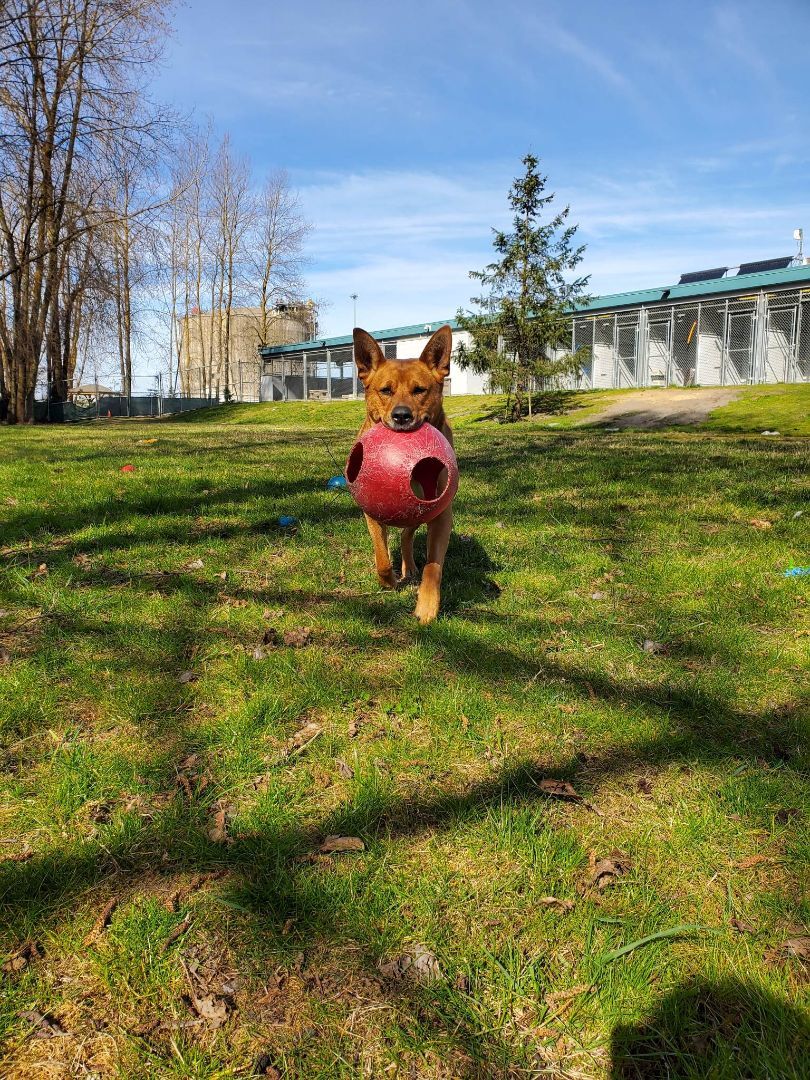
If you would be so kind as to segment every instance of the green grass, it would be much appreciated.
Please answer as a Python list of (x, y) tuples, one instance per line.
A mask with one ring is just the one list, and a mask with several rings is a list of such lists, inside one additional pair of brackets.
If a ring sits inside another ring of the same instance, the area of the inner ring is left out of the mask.
[(783, 435), (798, 436), (810, 436), (810, 383), (786, 386), (782, 385), (746, 387), (735, 401), (714, 411), (705, 426), (711, 430), (735, 433), (777, 430)]
[[(262, 1056), (284, 1077), (804, 1077), (808, 1046), (806, 967), (783, 943), (806, 933), (808, 579), (783, 577), (786, 566), (807, 564), (807, 441), (742, 435), (609, 433), (486, 423), (484, 399), (452, 400), (462, 481), (439, 621), (424, 629), (412, 621), (414, 591), (378, 592), (365, 527), (350, 499), (323, 486), (349, 448), (363, 408), (357, 404), (234, 407), (178, 421), (0, 432), (0, 948), (4, 959), (29, 938), (42, 955), (1, 977), (2, 1076), (247, 1077)], [(422, 944), (436, 955), (442, 974), (432, 983), (384, 978), (376, 966)], [(621, 850), (628, 869), (601, 892), (589, 886), (590, 863)], [(361, 837), (365, 851), (325, 857), (316, 848), (328, 834)], [(54, 1016), (67, 1036), (34, 1039), (29, 1009)], [(606, 959), (621, 947), (681, 924), (699, 927)], [(268, 631), (310, 630), (303, 646), (261, 644)], [(583, 801), (549, 798), (541, 779), (568, 780)], [(303, 750), (289, 743), (304, 722), (318, 724), (321, 733)], [(206, 1001), (228, 1011), (219, 1027), (199, 1015)], [(210, 834), (220, 808), (226, 808), (227, 843)], [(278, 528), (281, 513), (299, 518), (297, 532)], [(541, 903), (548, 896), (574, 902), (570, 912)], [(113, 899), (107, 926), (94, 925)]]

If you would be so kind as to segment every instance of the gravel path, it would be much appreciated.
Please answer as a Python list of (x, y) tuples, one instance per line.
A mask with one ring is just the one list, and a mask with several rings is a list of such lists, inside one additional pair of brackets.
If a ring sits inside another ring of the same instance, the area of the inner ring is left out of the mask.
[(734, 400), (741, 392), (739, 388), (691, 388), (687, 389), (648, 389), (626, 394), (605, 408), (603, 412), (582, 421), (580, 426), (601, 426), (606, 427), (652, 429), (677, 425), (698, 424), (705, 420), (711, 411)]

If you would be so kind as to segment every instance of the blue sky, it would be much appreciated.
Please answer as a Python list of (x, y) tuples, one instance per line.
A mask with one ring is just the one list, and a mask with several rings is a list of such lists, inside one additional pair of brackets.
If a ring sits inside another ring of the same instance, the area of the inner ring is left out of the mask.
[(314, 228), (308, 244), (310, 293), (324, 301), (323, 333), (348, 333), (352, 320), (351, 292), (358, 292), (358, 322), (373, 329), (450, 316), (473, 292), (466, 272), (490, 261), (491, 227), (507, 224), (507, 190), (528, 149), (538, 155), (560, 202), (569, 204), (587, 251), (584, 265), (592, 294), (674, 282), (681, 272), (794, 252), (793, 229), (801, 224), (810, 238), (810, 79), (808, 75), (810, 0), (657, 3), (652, 0), (581, 0), (577, 3), (458, 0), (400, 3), (348, 0), (281, 2), (190, 0), (178, 12), (156, 94), (212, 120), (215, 132), (230, 131), (237, 148), (251, 155), (258, 171), (287, 168)]

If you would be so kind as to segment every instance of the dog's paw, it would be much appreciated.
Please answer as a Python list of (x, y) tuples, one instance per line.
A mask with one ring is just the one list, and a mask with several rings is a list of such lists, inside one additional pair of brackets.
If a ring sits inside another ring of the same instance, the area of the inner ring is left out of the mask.
[(427, 625), (433, 622), (437, 617), (439, 610), (439, 604), (438, 600), (426, 599), (420, 597), (417, 602), (414, 612), (414, 616), (421, 625)]
[(381, 587), (387, 589), (397, 589), (397, 581), (392, 567), (387, 570), (387, 571), (378, 573), (378, 579)]

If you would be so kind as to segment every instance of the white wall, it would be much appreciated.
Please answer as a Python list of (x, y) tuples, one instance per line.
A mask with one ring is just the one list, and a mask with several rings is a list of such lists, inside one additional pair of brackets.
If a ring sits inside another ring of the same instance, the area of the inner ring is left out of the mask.
[[(450, 378), (450, 395), (469, 394), (482, 394), (488, 392), (486, 376), (461, 369), (454, 359), (451, 361)], [(409, 359), (418, 358), (432, 334), (426, 333), (417, 337), (401, 338), (397, 340), (397, 359)], [(453, 350), (461, 342), (469, 344), (469, 333), (462, 331), (453, 331)]]

